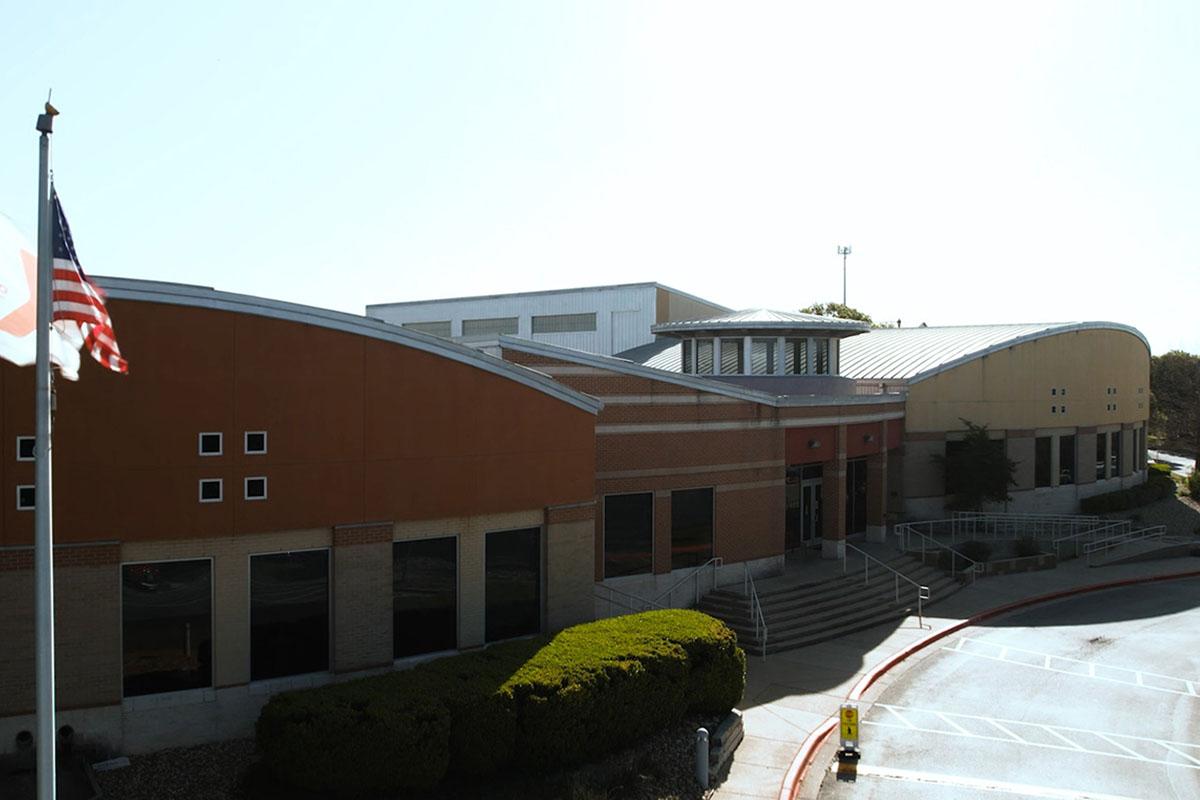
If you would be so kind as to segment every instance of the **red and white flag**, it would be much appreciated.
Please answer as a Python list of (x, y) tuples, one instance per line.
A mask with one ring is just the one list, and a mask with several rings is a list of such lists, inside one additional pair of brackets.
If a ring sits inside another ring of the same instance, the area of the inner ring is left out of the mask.
[[(62, 337), (76, 349), (83, 346), (102, 365), (115, 372), (128, 373), (128, 364), (121, 356), (112, 325), (100, 291), (84, 274), (75, 250), (69, 227), (56, 192), (51, 186), (53, 222), (52, 240), (53, 258), (53, 316), (54, 326)], [(76, 380), (66, 370), (62, 369), (63, 376)]]

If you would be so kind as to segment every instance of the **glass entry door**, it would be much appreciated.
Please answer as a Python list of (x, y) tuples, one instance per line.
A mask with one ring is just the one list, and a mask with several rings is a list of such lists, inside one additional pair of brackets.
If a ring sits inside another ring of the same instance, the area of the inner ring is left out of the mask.
[(801, 540), (805, 546), (821, 538), (821, 520), (822, 478), (802, 480), (801, 489)]
[(821, 538), (822, 464), (811, 464), (809, 465), (792, 465), (787, 468), (786, 495), (787, 501), (785, 546), (789, 549), (806, 547)]

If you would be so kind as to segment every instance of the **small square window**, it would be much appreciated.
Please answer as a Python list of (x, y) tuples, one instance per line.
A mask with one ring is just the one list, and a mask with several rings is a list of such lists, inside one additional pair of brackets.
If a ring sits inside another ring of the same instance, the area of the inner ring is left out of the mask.
[(244, 454), (265, 454), (267, 451), (267, 433), (264, 431), (247, 431), (244, 435)]
[(199, 433), (199, 455), (204, 456), (217, 456), (222, 455), (223, 451), (222, 441), (223, 437), (221, 433), (217, 432)]
[(1052, 404), (1051, 409), (1051, 413), (1053, 414), (1057, 412), (1057, 406), (1053, 406)]
[(1052, 396), (1055, 396), (1057, 394), (1057, 390), (1056, 388), (1052, 388), (1051, 392)]
[(17, 510), (32, 510), (35, 506), (35, 486), (31, 485), (21, 485), (17, 487)]
[(222, 479), (201, 479), (199, 482), (199, 503), (219, 502), (222, 500)]
[(266, 477), (248, 477), (244, 479), (244, 498), (247, 500), (265, 500), (267, 497), (267, 481)]
[(35, 461), (35, 450), (36, 438), (31, 436), (17, 436), (17, 461)]
[(1060, 412), (1064, 414), (1067, 412), (1067, 407), (1064, 405), (1060, 407)]
[(1065, 386), (1064, 388), (1060, 388), (1059, 392), (1060, 396), (1064, 396), (1066, 395), (1066, 391)]

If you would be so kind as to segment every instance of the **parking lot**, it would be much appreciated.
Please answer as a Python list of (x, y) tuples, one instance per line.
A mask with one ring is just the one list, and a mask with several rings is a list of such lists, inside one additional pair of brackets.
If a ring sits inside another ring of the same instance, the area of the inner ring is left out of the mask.
[(820, 791), (820, 798), (977, 798), (1005, 796), (1064, 798), (1193, 798), (1200, 796), (1200, 614), (1200, 580), (1192, 579), (1127, 587), (1055, 602), (984, 626), (973, 627), (934, 646), (940, 648), (898, 676), (870, 707), (863, 706), (859, 735), (862, 755), (854, 782), (839, 781), (831, 770)]

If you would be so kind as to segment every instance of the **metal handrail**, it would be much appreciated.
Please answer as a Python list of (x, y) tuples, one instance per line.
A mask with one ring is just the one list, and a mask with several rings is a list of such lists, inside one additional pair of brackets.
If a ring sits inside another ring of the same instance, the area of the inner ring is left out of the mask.
[[(615, 606), (628, 609), (629, 614), (652, 610), (660, 610), (666, 608), (658, 603), (602, 583), (596, 583), (594, 591), (594, 595), (599, 599), (609, 604), (610, 611)], [(615, 602), (612, 597), (614, 593), (626, 601), (623, 605)], [(601, 591), (607, 592), (608, 596), (601, 596)]]
[[(847, 551), (853, 551), (863, 556), (864, 560), (864, 585), (869, 584), (869, 564), (872, 560), (894, 575), (895, 602), (900, 603), (899, 581), (903, 580), (909, 583), (917, 589), (917, 602), (919, 625), (923, 630), (923, 601), (930, 599), (930, 587), (918, 583), (879, 559), (848, 543), (844, 543)], [(847, 573), (848, 556), (843, 556), (843, 574)]]
[(761, 657), (765, 663), (767, 653), (766, 649), (768, 638), (768, 630), (761, 604), (749, 566), (746, 562), (743, 562), (744, 570), (744, 593), (750, 600), (750, 611), (751, 621), (754, 626), (756, 639), (758, 639), (762, 650)]
[(716, 569), (723, 566), (723, 557), (713, 557), (677, 581), (669, 588), (655, 597), (652, 602), (659, 605), (664, 597), (668, 598), (667, 607), (674, 607), (669, 598), (677, 588), (692, 579), (696, 580), (695, 602), (699, 604), (700, 595), (699, 573), (712, 565), (714, 573), (712, 587), (716, 589)]
[[(1122, 520), (1110, 521), (1096, 520), (1104, 523), (1082, 531), (1053, 539), (1051, 543), (1055, 551), (1056, 557), (1061, 558), (1061, 547), (1064, 542), (1076, 542), (1081, 539), (1087, 538), (1094, 541), (1100, 538), (1109, 538), (1103, 535), (1115, 529), (1120, 530), (1124, 533), (1128, 533), (1132, 527), (1129, 520)], [(1076, 549), (1076, 555), (1080, 552)]]
[(895, 534), (901, 541), (900, 548), (902, 552), (908, 552), (908, 537), (913, 536), (920, 537), (922, 562), (924, 563), (926, 542), (937, 548), (947, 550), (952, 554), (951, 563), (951, 575), (957, 575), (958, 558), (962, 559), (970, 565), (965, 571), (970, 573), (971, 581), (974, 582), (976, 574), (983, 570), (983, 564), (968, 557), (953, 548), (938, 541), (932, 536), (915, 530), (912, 523), (898, 523), (894, 529)]
[[(955, 511), (950, 522), (950, 535), (952, 543), (956, 542), (959, 535), (975, 538), (1000, 538), (1008, 536), (1030, 535), (1037, 537), (1057, 537), (1065, 530), (1077, 534), (1080, 528), (1093, 528), (1102, 521), (1096, 516)], [(930, 527), (937, 524), (946, 525), (943, 521), (930, 523)]]
[(1132, 531), (1083, 544), (1083, 551), (1088, 557), (1088, 563), (1091, 564), (1091, 557), (1093, 553), (1102, 550), (1106, 551), (1132, 542), (1163, 538), (1166, 533), (1166, 526), (1159, 525)]

